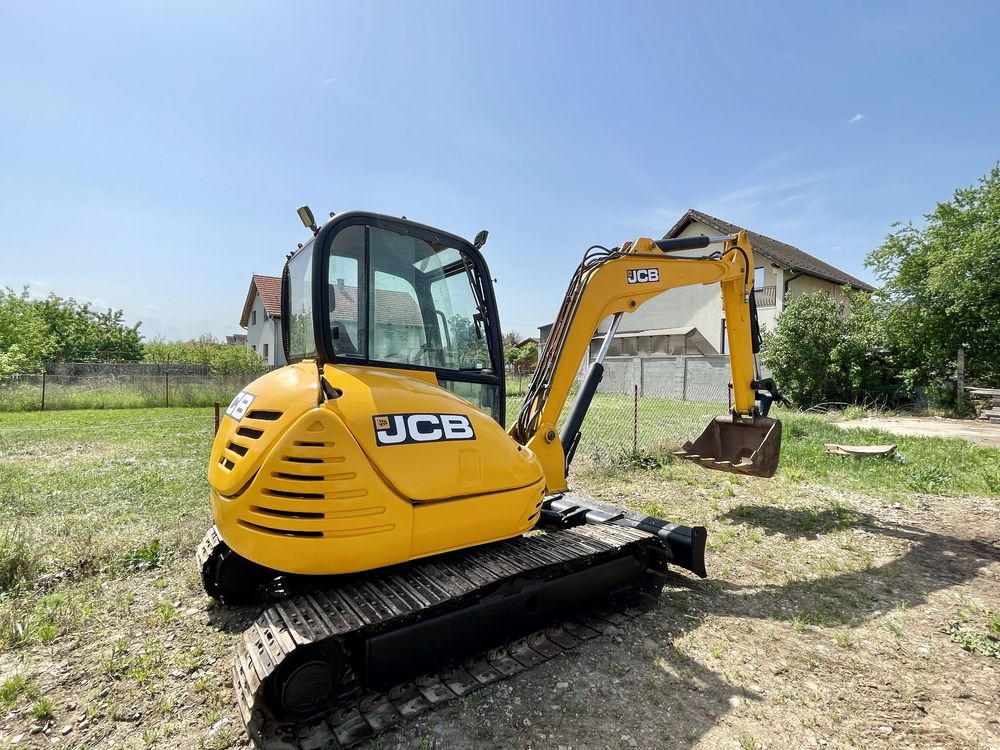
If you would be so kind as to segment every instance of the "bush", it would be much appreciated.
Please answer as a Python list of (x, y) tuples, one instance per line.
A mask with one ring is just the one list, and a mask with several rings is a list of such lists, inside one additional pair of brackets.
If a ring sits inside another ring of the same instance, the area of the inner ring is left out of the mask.
[(884, 324), (881, 312), (867, 293), (845, 290), (845, 299), (841, 301), (821, 291), (789, 298), (773, 331), (764, 331), (762, 359), (784, 394), (801, 407), (826, 402), (863, 403), (872, 400), (878, 401), (895, 400), (906, 395), (896, 377), (892, 355), (884, 345)]
[(206, 364), (212, 373), (223, 375), (255, 373), (261, 373), (266, 369), (266, 364), (260, 355), (244, 345), (227, 345), (219, 343), (209, 336), (204, 336), (198, 340), (183, 342), (168, 342), (161, 340), (155, 340), (145, 344), (144, 361), (162, 364)]

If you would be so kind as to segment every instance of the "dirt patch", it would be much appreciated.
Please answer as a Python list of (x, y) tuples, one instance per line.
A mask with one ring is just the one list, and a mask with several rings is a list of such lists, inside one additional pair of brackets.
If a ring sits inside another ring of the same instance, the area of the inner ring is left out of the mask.
[(738, 498), (720, 505), (719, 512), (741, 535), (710, 554), (709, 565), (727, 574), (705, 582), (679, 575), (671, 580), (657, 608), (623, 629), (609, 628), (603, 638), (459, 704), (454, 704), (377, 743), (376, 747), (663, 748), (681, 747), (790, 748), (831, 746), (980, 748), (1000, 746), (998, 682), (1000, 661), (961, 649), (948, 635), (949, 622), (970, 621), (1000, 606), (1000, 508), (994, 500), (985, 504), (936, 499), (920, 509), (883, 505), (866, 498), (841, 498), (831, 511), (827, 500), (812, 494), (802, 502), (782, 503)]
[[(550, 662), (450, 704), (368, 744), (369, 749), (429, 750), (433, 748), (733, 748), (872, 747), (1000, 748), (1000, 659), (991, 655), (994, 621), (1000, 610), (1000, 498), (911, 495), (900, 502), (790, 479), (754, 480), (703, 472), (694, 475), (668, 467), (658, 471), (622, 470), (578, 479), (582, 493), (664, 517), (709, 527), (708, 580), (674, 573), (655, 609)], [(115, 569), (0, 602), (0, 629), (27, 640), (0, 649), (0, 683), (21, 676), (26, 683), (0, 707), (0, 748), (250, 748), (235, 706), (230, 672), (233, 641), (255, 616), (253, 608), (217, 608), (203, 593), (192, 561), (194, 536), (183, 531), (208, 522), (203, 511), (181, 514), (163, 538), (162, 568), (137, 565), (131, 574)]]
[(1000, 447), (1000, 425), (982, 421), (950, 419), (935, 417), (869, 417), (864, 419), (836, 422), (837, 426), (844, 428), (878, 429), (899, 435), (953, 438), (961, 439), (982, 445), (993, 447)]

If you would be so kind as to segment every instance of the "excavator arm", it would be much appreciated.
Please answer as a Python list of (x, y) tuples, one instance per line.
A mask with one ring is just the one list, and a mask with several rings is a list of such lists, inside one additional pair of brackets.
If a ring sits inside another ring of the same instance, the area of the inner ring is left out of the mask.
[[(593, 247), (574, 274), (516, 422), (509, 432), (513, 438), (534, 451), (542, 463), (548, 492), (565, 491), (568, 466), (579, 439), (581, 424), (603, 374), (603, 361), (623, 315), (672, 288), (719, 283), (726, 320), (732, 378), (733, 406), (730, 417), (714, 421), (694, 443), (687, 443), (680, 455), (710, 468), (771, 477), (776, 467), (781, 423), (761, 416), (757, 409), (751, 298), (753, 289), (753, 254), (745, 231), (733, 236), (715, 238), (695, 237), (656, 241), (643, 237), (614, 250)], [(598, 355), (581, 386), (575, 403), (558, 434), (557, 425), (573, 385), (579, 365), (601, 321), (610, 317), (612, 321)], [(668, 250), (706, 247), (721, 244), (719, 252), (696, 258), (666, 256)]]

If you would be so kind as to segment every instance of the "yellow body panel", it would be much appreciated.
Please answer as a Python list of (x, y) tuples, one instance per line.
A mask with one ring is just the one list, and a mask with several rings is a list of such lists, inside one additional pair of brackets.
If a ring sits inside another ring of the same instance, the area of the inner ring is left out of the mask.
[[(336, 574), (373, 569), (428, 555), (519, 535), (535, 526), (544, 489), (541, 467), (531, 451), (515, 443), (496, 422), (467, 402), (434, 384), (434, 373), (351, 366), (325, 366), (325, 378), (341, 395), (321, 402), (318, 371), (314, 362), (304, 362), (267, 374), (245, 389), (255, 397), (239, 421), (226, 415), (215, 440), (209, 472), (213, 513), (222, 538), (237, 553), (262, 565), (289, 573)], [(464, 415), (474, 431), (474, 438), (389, 445), (376, 443), (374, 417), (395, 414)]]
[[(337, 365), (325, 365), (327, 382), (344, 393), (326, 405), (343, 419), (371, 461), (401, 495), (415, 501), (432, 501), (530, 486), (539, 480), (539, 467), (531, 452), (513, 441), (492, 418), (455, 394), (438, 386), (433, 373), (415, 370), (392, 370), (380, 367)], [(392, 414), (413, 414), (422, 412), (433, 414), (463, 414), (470, 420), (476, 439), (376, 446), (373, 416)]]

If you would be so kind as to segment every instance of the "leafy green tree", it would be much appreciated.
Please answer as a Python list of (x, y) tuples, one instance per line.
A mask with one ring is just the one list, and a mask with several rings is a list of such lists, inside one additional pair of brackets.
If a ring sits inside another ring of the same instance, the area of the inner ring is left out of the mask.
[(516, 348), (519, 343), (522, 339), (521, 334), (515, 330), (511, 330), (503, 334), (502, 341), (503, 347), (506, 351), (507, 348)]
[(453, 347), (456, 353), (459, 367), (487, 367), (490, 363), (490, 359), (486, 340), (480, 329), (470, 317), (455, 313), (448, 321), (448, 325)]
[(538, 357), (538, 348), (536, 344), (532, 342), (527, 342), (516, 350), (517, 356), (514, 364), (519, 373), (524, 373), (534, 368), (537, 363)]
[(967, 376), (972, 381), (996, 382), (1000, 373), (1000, 243), (1000, 163), (973, 186), (955, 191), (952, 201), (939, 203), (929, 215), (923, 229), (910, 223), (895, 230), (865, 261), (884, 283), (882, 294), (886, 305), (887, 341), (897, 355), (905, 381), (914, 385), (927, 385), (951, 376), (958, 347), (967, 345)]
[(821, 291), (789, 298), (773, 330), (764, 332), (762, 359), (784, 394), (801, 407), (829, 401), (853, 402), (889, 395), (898, 390), (895, 380), (895, 366), (890, 353), (884, 345), (884, 321), (881, 312), (867, 293), (845, 291), (845, 300), (841, 301)]
[(10, 289), (0, 289), (0, 377), (17, 373), (32, 373), (41, 372), (57, 346), (57, 342), (35, 302), (30, 299), (27, 286), (19, 294)]
[(90, 303), (81, 303), (74, 299), (51, 295), (45, 299), (31, 302), (43, 319), (56, 343), (46, 361), (77, 362), (117, 362), (138, 361), (142, 359), (143, 350), (142, 337), (139, 331), (140, 324), (129, 326), (125, 324), (123, 311), (109, 309), (103, 312), (93, 309)]

